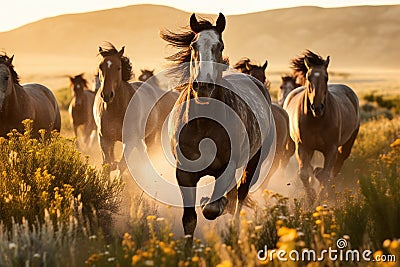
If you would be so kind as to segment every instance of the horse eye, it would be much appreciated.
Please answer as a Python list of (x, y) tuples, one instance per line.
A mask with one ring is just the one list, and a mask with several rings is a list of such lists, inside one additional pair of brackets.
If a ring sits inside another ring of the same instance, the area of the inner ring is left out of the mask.
[(9, 79), (8, 75), (7, 77), (6, 75), (4, 78), (5, 81), (8, 81)]

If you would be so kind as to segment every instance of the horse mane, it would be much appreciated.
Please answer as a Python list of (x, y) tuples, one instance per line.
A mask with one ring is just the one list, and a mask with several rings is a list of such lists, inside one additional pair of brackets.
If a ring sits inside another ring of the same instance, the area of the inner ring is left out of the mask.
[(20, 80), (19, 76), (15, 70), (13, 65), (12, 64), (9, 64), (10, 57), (8, 57), (6, 53), (2, 53), (0, 56), (0, 64), (5, 64), (9, 69), (11, 74), (12, 80), (15, 83), (19, 85)]
[[(169, 30), (160, 30), (160, 37), (167, 42), (169, 46), (179, 49), (176, 53), (166, 57), (167, 61), (171, 61), (171, 70), (168, 71), (168, 74), (172, 75), (180, 78), (180, 83), (184, 83), (188, 81), (190, 74), (190, 68), (189, 64), (183, 64), (190, 62), (191, 58), (190, 44), (191, 44), (196, 35), (196, 33), (191, 30), (189, 26), (180, 28), (182, 29), (178, 32), (173, 32)], [(215, 29), (211, 22), (201, 17), (198, 21), (200, 26), (200, 31), (207, 30)], [(227, 57), (223, 57), (223, 64), (229, 65), (229, 60)]]
[[(134, 74), (132, 70), (132, 65), (129, 58), (128, 57), (123, 55), (121, 58), (122, 78), (123, 81), (128, 81), (134, 77)], [(104, 57), (114, 55), (118, 53), (118, 50), (109, 42), (105, 42), (105, 44), (101, 47), (102, 51), (98, 53)]]
[(324, 64), (326, 62), (325, 61), (320, 55), (316, 54), (309, 50), (306, 50), (303, 54), (291, 60), (291, 67), (293, 70), (296, 76), (300, 76), (304, 79), (308, 70), (304, 62), (305, 58), (311, 63), (311, 65), (319, 66)]
[(249, 71), (246, 66), (250, 66), (252, 68), (261, 68), (261, 66), (253, 62), (248, 58), (243, 58), (239, 60), (233, 67), (234, 68), (242, 72), (242, 73), (249, 74)]

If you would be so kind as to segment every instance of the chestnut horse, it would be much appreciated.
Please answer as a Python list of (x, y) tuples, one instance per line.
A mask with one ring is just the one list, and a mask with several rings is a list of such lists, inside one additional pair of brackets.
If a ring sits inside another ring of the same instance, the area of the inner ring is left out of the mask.
[[(271, 168), (269, 172), (266, 180), (268, 181), (278, 168), (286, 168), (289, 161), (295, 150), (295, 146), (293, 142), (290, 137), (289, 128), (289, 118), (287, 112), (280, 106), (274, 103), (273, 102), (271, 109), (275, 123), (277, 140), (276, 138), (276, 145), (275, 156)], [(248, 74), (254, 77), (264, 84), (266, 80), (265, 71), (268, 64), (267, 59), (263, 65), (261, 66), (251, 62), (250, 59), (246, 58), (241, 60), (234, 65), (234, 68), (240, 71), (240, 72)]]
[(33, 120), (33, 136), (37, 138), (40, 137), (38, 131), (42, 129), (46, 130), (46, 137), (49, 137), (51, 131), (55, 130), (60, 131), (61, 123), (60, 111), (56, 100), (52, 92), (44, 86), (39, 84), (28, 84), (20, 85), (18, 75), (14, 69), (12, 63), (14, 56), (10, 57), (4, 54), (0, 56), (0, 136), (5, 138), (12, 129), (17, 129), (21, 134), (24, 130), (22, 120), (29, 119)]
[[(122, 134), (124, 117), (130, 101), (135, 92), (143, 85), (146, 90), (146, 94), (142, 96), (147, 98), (145, 102), (152, 98), (157, 99), (159, 95), (166, 93), (162, 89), (140, 82), (128, 82), (132, 76), (132, 69), (130, 61), (124, 54), (124, 46), (119, 52), (112, 44), (108, 43), (106, 47), (99, 47), (99, 53), (101, 57), (99, 64), (99, 74), (101, 85), (95, 97), (94, 110), (94, 115), (97, 128), (100, 146), (103, 154), (103, 164), (110, 164), (112, 169), (117, 167), (114, 154), (114, 146), (117, 141), (122, 142)], [(145, 144), (149, 146), (153, 145), (157, 146), (161, 140), (159, 137), (161, 134), (162, 125), (165, 119), (171, 110), (178, 96), (177, 92), (168, 92), (164, 98), (158, 102), (151, 111), (145, 126)], [(126, 166), (125, 160), (122, 158), (119, 163), (121, 173), (125, 170)], [(135, 112), (140, 116), (142, 108), (138, 105)]]
[[(72, 99), (68, 109), (71, 119), (72, 125), (74, 132), (76, 138), (78, 138), (78, 127), (82, 126), (83, 144), (89, 147), (93, 145), (95, 131), (97, 130), (96, 124), (94, 120), (93, 111), (93, 107), (95, 95), (95, 92), (88, 89), (88, 81), (84, 78), (82, 73), (73, 77), (69, 77), (71, 83), (70, 85), (72, 93)], [(80, 147), (81, 145), (78, 143)]]
[[(323, 184), (327, 182), (329, 178), (337, 176), (344, 162), (348, 157), (358, 133), (360, 124), (359, 113), (359, 104), (358, 99), (354, 91), (347, 86), (342, 84), (328, 84), (328, 72), (327, 70), (330, 59), (329, 55), (325, 60), (320, 56), (308, 50), (302, 56), (294, 60), (297, 71), (301, 73), (305, 81), (305, 85), (294, 90), (287, 97), (284, 103), (284, 109), (288, 112), (290, 120), (290, 135), (296, 145), (296, 154), (299, 165), (298, 174), (302, 182), (311, 201), (315, 201), (315, 194), (310, 185), (309, 178), (314, 173), (315, 177)], [(310, 161), (314, 151), (320, 151), (324, 156), (324, 167), (313, 170)]]
[[(176, 74), (184, 83), (180, 89), (181, 93), (176, 103), (169, 121), (169, 129), (171, 146), (176, 162), (176, 177), (182, 194), (184, 210), (182, 220), (185, 234), (191, 236), (186, 244), (190, 247), (197, 222), (197, 215), (195, 209), (197, 184), (202, 177), (209, 175), (215, 177), (215, 183), (212, 187), (212, 197), (201, 197), (200, 202), (203, 214), (208, 220), (214, 220), (223, 213), (228, 201), (224, 194), (232, 190), (236, 191), (236, 199), (235, 222), (248, 194), (251, 185), (256, 182), (260, 175), (260, 165), (274, 148), (271, 141), (276, 137), (270, 107), (271, 100), (267, 90), (260, 82), (250, 76), (236, 73), (223, 76), (223, 71), (229, 68), (222, 56), (224, 45), (222, 37), (226, 22), (224, 16), (220, 13), (215, 26), (206, 20), (198, 21), (194, 13), (190, 18), (190, 31), (178, 33), (167, 31), (161, 33), (161, 38), (180, 50), (167, 58), (176, 63)], [(244, 167), (243, 176), (237, 181), (235, 177), (236, 169)], [(209, 147), (202, 141), (214, 143)], [(244, 138), (248, 141), (248, 147), (243, 143)], [(256, 107), (255, 113), (251, 107)]]

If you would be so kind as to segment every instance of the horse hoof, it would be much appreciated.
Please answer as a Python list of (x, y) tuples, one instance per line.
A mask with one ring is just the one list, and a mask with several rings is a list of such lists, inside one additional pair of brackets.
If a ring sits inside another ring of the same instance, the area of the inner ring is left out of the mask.
[[(223, 197), (211, 203), (206, 203), (208, 204), (203, 205), (204, 203), (200, 206), (202, 206), (202, 211), (205, 218), (209, 220), (213, 220), (215, 219), (223, 213), (228, 201), (226, 197)], [(204, 199), (203, 197), (202, 201)]]

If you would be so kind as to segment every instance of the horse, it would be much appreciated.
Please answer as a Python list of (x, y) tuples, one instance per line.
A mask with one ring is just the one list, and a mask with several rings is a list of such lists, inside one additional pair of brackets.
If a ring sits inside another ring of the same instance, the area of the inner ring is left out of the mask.
[(93, 114), (93, 107), (95, 95), (96, 93), (88, 89), (88, 84), (87, 80), (83, 76), (83, 74), (80, 74), (73, 77), (69, 77), (70, 81), (70, 85), (72, 93), (72, 99), (68, 110), (71, 118), (71, 122), (74, 132), (76, 138), (78, 138), (78, 127), (82, 126), (83, 141), (85, 145), (89, 146), (89, 147), (93, 145), (94, 135), (97, 129)]
[[(247, 196), (251, 185), (260, 177), (260, 166), (273, 146), (269, 141), (275, 138), (275, 132), (270, 107), (271, 100), (268, 92), (264, 86), (253, 77), (239, 73), (235, 73), (223, 76), (223, 71), (229, 68), (227, 61), (222, 55), (224, 47), (222, 36), (226, 23), (224, 15), (220, 13), (214, 27), (207, 19), (198, 21), (194, 13), (190, 18), (190, 27), (187, 31), (176, 33), (169, 31), (162, 31), (160, 37), (180, 51), (166, 58), (176, 64), (175, 76), (180, 77), (183, 84), (179, 87), (180, 95), (170, 116), (169, 125), (170, 143), (176, 162), (176, 177), (183, 199), (183, 211), (182, 222), (185, 234), (189, 237), (186, 244), (190, 249), (197, 222), (196, 206), (196, 190), (197, 184), (201, 178), (207, 175), (213, 176), (215, 180), (211, 198), (203, 197), (200, 201), (204, 217), (209, 220), (214, 220), (223, 213), (228, 201), (224, 194), (233, 190), (235, 194), (235, 222)], [(241, 166), (245, 168), (239, 181), (235, 181), (235, 170)], [(249, 106), (258, 102), (258, 109), (255, 114)], [(204, 148), (203, 141), (213, 142), (214, 146)], [(230, 89), (233, 85), (240, 89), (234, 92)], [(233, 134), (229, 136), (229, 126), (233, 128)], [(243, 142), (245, 138), (248, 142), (247, 150)], [(204, 111), (208, 115), (199, 117)], [(240, 158), (248, 156), (242, 163)], [(216, 120), (207, 118), (214, 115)], [(240, 130), (239, 124), (243, 125), (244, 129)], [(249, 87), (256, 87), (252, 92)], [(227, 131), (221, 124), (228, 127)], [(239, 97), (238, 91), (242, 92)]]
[(266, 80), (265, 72), (267, 65), (268, 67), (268, 62), (266, 59), (265, 63), (261, 66), (254, 63), (248, 58), (244, 58), (240, 60), (232, 67), (243, 73), (250, 75), (254, 77), (262, 83), (265, 84)]
[(15, 70), (12, 63), (14, 56), (10, 57), (3, 53), (0, 57), (0, 136), (5, 137), (13, 128), (22, 133), (24, 132), (23, 120), (28, 119), (33, 120), (32, 129), (32, 135), (36, 138), (40, 138), (39, 130), (43, 128), (46, 132), (44, 137), (48, 138), (53, 130), (60, 131), (61, 125), (61, 118), (59, 108), (55, 97), (51, 91), (46, 87), (42, 85), (33, 83), (20, 85), (19, 81), (19, 77)]
[[(295, 146), (293, 142), (290, 137), (289, 130), (289, 118), (287, 112), (280, 106), (272, 102), (271, 110), (274, 118), (276, 130), (276, 145), (275, 156), (270, 170), (266, 179), (268, 181), (278, 168), (286, 168), (289, 161), (295, 150)], [(268, 64), (267, 59), (264, 64), (261, 66), (251, 62), (248, 58), (242, 59), (234, 65), (234, 68), (238, 70), (243, 73), (251, 75), (264, 84), (266, 80), (265, 71)]]
[(288, 94), (296, 88), (302, 86), (302, 85), (297, 83), (297, 77), (294, 75), (282, 75), (281, 78), (282, 82), (280, 86), (280, 90), (278, 96), (278, 102), (280, 106), (283, 106), (283, 104)]
[[(337, 177), (344, 162), (349, 156), (360, 127), (359, 108), (359, 102), (357, 97), (353, 90), (347, 86), (342, 84), (328, 84), (328, 73), (327, 69), (330, 61), (329, 55), (326, 59), (308, 50), (299, 57), (292, 61), (296, 63), (295, 68), (302, 76), (305, 81), (305, 85), (294, 90), (287, 96), (283, 106), (289, 115), (290, 121), (290, 135), (296, 145), (296, 156), (299, 164), (298, 175), (304, 185), (307, 195), (312, 203), (315, 199), (316, 195), (314, 190), (311, 188), (309, 178), (313, 174), (320, 182), (322, 186), (329, 182), (331, 177)], [(313, 171), (310, 161), (314, 151), (320, 151), (324, 157), (324, 163), (323, 168), (315, 168)]]
[[(95, 97), (94, 106), (94, 116), (97, 127), (99, 143), (103, 154), (103, 164), (110, 164), (112, 169), (119, 167), (121, 174), (127, 168), (123, 155), (119, 163), (115, 162), (114, 146), (117, 141), (122, 141), (122, 134), (124, 117), (130, 101), (137, 90), (142, 86), (146, 88), (144, 100), (155, 99), (161, 94), (165, 93), (162, 89), (140, 82), (128, 82), (132, 76), (132, 67), (129, 58), (124, 55), (124, 46), (118, 51), (111, 43), (107, 43), (104, 47), (99, 47), (99, 54), (101, 58), (98, 66), (101, 85)], [(157, 146), (160, 140), (162, 124), (172, 108), (178, 96), (176, 92), (168, 92), (154, 107), (151, 112), (145, 126), (145, 144), (151, 146)], [(136, 112), (140, 117), (142, 108), (138, 106)]]

